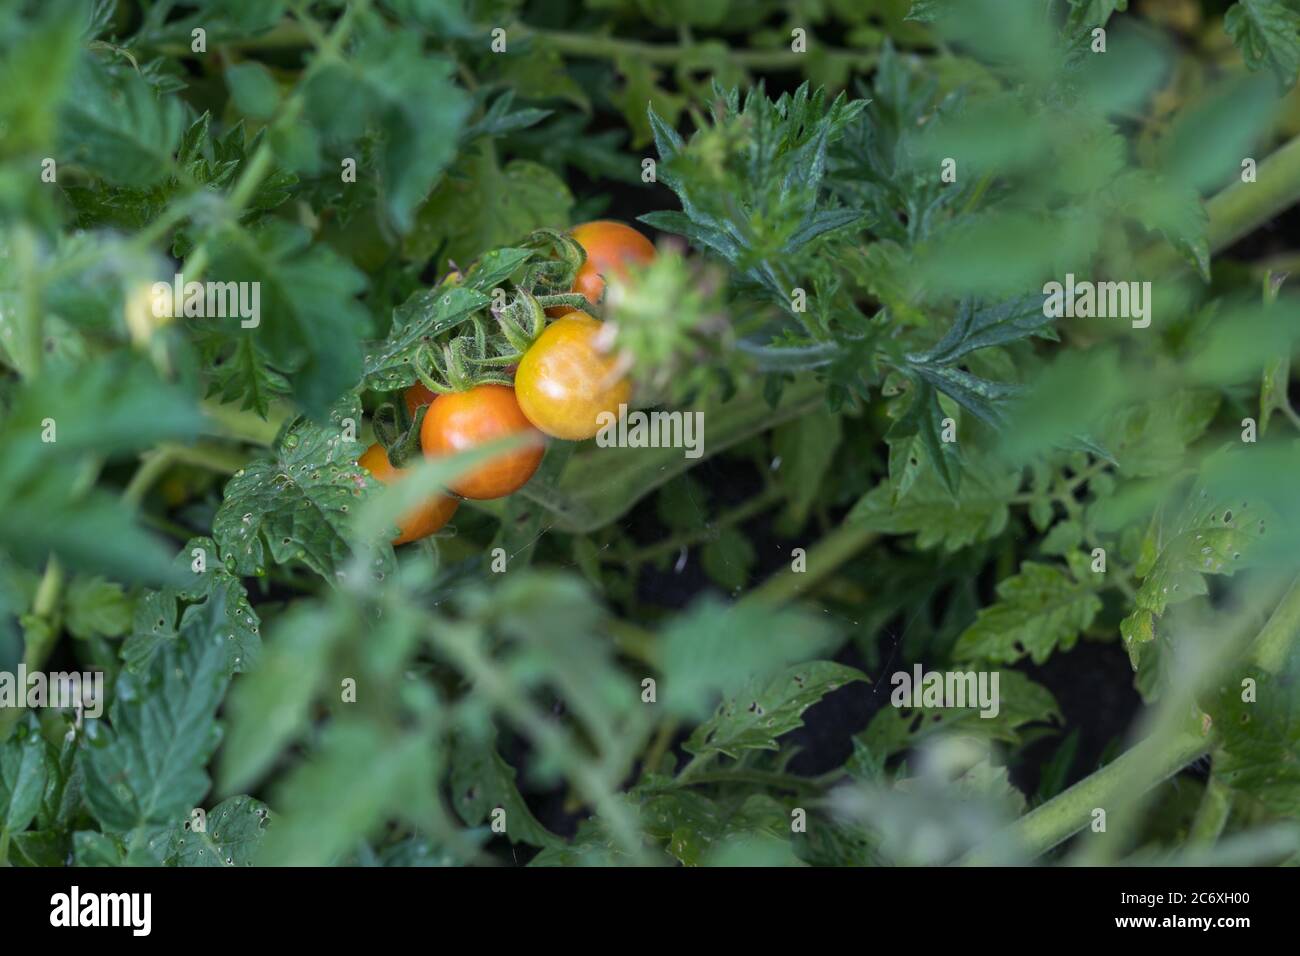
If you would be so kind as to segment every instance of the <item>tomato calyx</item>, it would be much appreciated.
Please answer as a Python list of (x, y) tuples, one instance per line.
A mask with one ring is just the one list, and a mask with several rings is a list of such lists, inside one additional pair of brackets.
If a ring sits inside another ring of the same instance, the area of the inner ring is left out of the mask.
[(455, 337), (440, 346), (430, 345), (421, 349), (414, 355), (411, 365), (419, 380), (434, 394), (441, 395), (467, 391), (477, 385), (487, 384), (510, 385), (512, 380), (508, 372), (498, 366), (512, 364), (514, 360), (501, 362), (500, 356), (491, 354), (498, 343), (490, 343), (484, 322), (476, 316), (471, 320), (472, 332)]
[(593, 311), (593, 304), (582, 294), (577, 292), (561, 293), (537, 296), (536, 301), (545, 309), (564, 309), (565, 311), (580, 310), (597, 317)]
[(581, 310), (599, 318), (595, 304), (576, 287), (578, 279), (588, 259), (587, 249), (570, 232), (549, 228), (534, 230), (522, 243), (521, 247), (535, 250), (538, 254), (523, 274), (520, 285), (529, 291), (549, 316), (555, 317), (573, 310)]
[[(522, 285), (541, 298), (558, 294), (562, 295), (571, 293), (578, 272), (587, 260), (586, 251), (568, 232), (551, 228), (542, 228), (531, 233), (520, 243), (520, 247), (535, 250), (539, 253), (525, 271)], [(542, 303), (547, 304), (568, 304), (564, 303)]]
[(502, 307), (493, 306), (491, 311), (498, 324), (504, 343), (497, 342), (497, 355), (483, 360), (481, 364), (489, 367), (515, 365), (543, 330), (546, 323), (546, 316), (541, 302), (527, 291), (519, 289), (514, 297)]
[(421, 427), (429, 406), (419, 406), (413, 416), (407, 416), (404, 405), (392, 402), (384, 402), (376, 408), (372, 416), (372, 423), (377, 440), (385, 450), (393, 468), (400, 470), (410, 462), (419, 460), (422, 454)]

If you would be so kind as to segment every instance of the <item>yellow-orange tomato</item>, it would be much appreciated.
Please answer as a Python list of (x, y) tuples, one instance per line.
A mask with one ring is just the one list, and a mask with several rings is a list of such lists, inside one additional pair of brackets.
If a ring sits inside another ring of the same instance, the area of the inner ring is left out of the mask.
[(544, 450), (542, 439), (521, 411), (512, 388), (495, 384), (482, 384), (465, 391), (438, 396), (426, 412), (421, 431), (421, 444), (426, 455), (433, 457), (464, 451), (516, 433), (527, 432), (536, 439), (535, 443), (498, 455), (464, 475), (451, 485), (451, 490), (464, 497), (479, 500), (499, 498), (512, 493), (527, 483), (539, 466)]
[[(600, 220), (582, 224), (573, 228), (571, 235), (585, 250), (587, 258), (576, 274), (573, 291), (581, 294), (594, 305), (600, 302), (604, 292), (606, 277), (623, 275), (629, 263), (643, 264), (652, 260), (656, 254), (655, 246), (636, 229), (616, 221)], [(553, 307), (546, 312), (553, 317), (565, 314), (568, 310), (563, 307)]]
[(551, 323), (523, 356), (516, 372), (515, 389), (519, 405), (527, 419), (541, 431), (554, 437), (570, 440), (582, 440), (594, 436), (600, 429), (602, 411), (618, 416), (620, 405), (630, 401), (632, 386), (627, 379), (616, 374), (614, 358), (599, 351), (595, 342), (603, 324), (579, 311), (573, 311)]
[[(457, 499), (447, 495), (437, 494), (402, 517), (399, 522), (399, 536), (393, 539), (392, 544), (399, 545), (418, 540), (434, 533), (445, 526), (460, 505)], [(358, 460), (358, 464), (365, 469), (379, 482), (388, 486), (405, 475), (405, 471), (393, 467), (382, 445), (375, 443), (368, 448)]]
[(405, 390), (403, 395), (408, 414), (413, 418), (419, 407), (431, 404), (437, 396), (422, 382), (417, 382)]

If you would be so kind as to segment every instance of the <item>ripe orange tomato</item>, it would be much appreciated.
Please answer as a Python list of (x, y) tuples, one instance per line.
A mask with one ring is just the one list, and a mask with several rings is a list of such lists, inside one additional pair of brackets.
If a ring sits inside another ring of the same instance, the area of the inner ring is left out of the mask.
[(528, 482), (540, 464), (544, 451), (541, 437), (521, 411), (512, 388), (495, 384), (482, 384), (465, 391), (438, 396), (426, 412), (421, 431), (421, 444), (426, 456), (439, 456), (467, 450), (506, 436), (522, 432), (530, 433), (537, 439), (536, 443), (499, 455), (460, 478), (450, 488), (462, 497), (482, 500), (502, 497), (515, 491)]
[[(437, 494), (424, 503), (401, 518), (399, 524), (399, 536), (393, 539), (392, 544), (396, 546), (426, 537), (441, 529), (451, 518), (459, 506), (459, 501), (447, 495)], [(405, 476), (405, 471), (393, 467), (382, 445), (375, 443), (368, 448), (358, 460), (358, 464), (382, 484), (389, 485)]]
[(603, 295), (606, 276), (623, 274), (630, 263), (642, 264), (650, 262), (657, 254), (654, 245), (636, 229), (615, 221), (602, 220), (581, 224), (573, 229), (571, 235), (586, 251), (587, 259), (576, 275), (574, 291), (581, 293), (593, 304), (598, 303)]
[(405, 390), (403, 395), (408, 413), (412, 418), (420, 406), (431, 404), (437, 396), (422, 382), (417, 382)]
[[(600, 302), (604, 293), (606, 277), (622, 275), (630, 263), (645, 264), (656, 256), (655, 246), (636, 229), (616, 221), (599, 220), (582, 224), (573, 228), (571, 235), (585, 250), (587, 258), (576, 274), (573, 291), (582, 294), (594, 305)], [(547, 314), (553, 317), (565, 314), (568, 310), (563, 307), (552, 307)]]
[(572, 311), (548, 325), (520, 361), (515, 377), (515, 390), (520, 407), (529, 421), (547, 435), (568, 440), (582, 440), (594, 436), (601, 427), (599, 417), (602, 412), (619, 413), (619, 405), (629, 402), (632, 389), (630, 381), (616, 374), (614, 357), (598, 351), (595, 342), (603, 324), (579, 311)]

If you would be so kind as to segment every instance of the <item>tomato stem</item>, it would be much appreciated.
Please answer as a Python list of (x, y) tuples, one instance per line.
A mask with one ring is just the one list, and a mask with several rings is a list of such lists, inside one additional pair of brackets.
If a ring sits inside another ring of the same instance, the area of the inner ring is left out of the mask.
[(1281, 211), (1300, 201), (1300, 136), (1296, 136), (1267, 157), (1258, 167), (1256, 181), (1252, 183), (1235, 182), (1211, 198), (1206, 205), (1209, 218), (1208, 238), (1211, 252), (1220, 251), (1265, 223)]
[(1203, 795), (1189, 832), (1188, 841), (1191, 844), (1207, 845), (1215, 843), (1224, 830), (1233, 806), (1234, 796), (1231, 790), (1223, 784), (1212, 774), (1207, 780)]
[(800, 597), (877, 539), (878, 534), (864, 522), (846, 522), (825, 536), (816, 544), (807, 550), (804, 571), (796, 571), (791, 568), (784, 569), (747, 594), (738, 604), (782, 604)]
[[(535, 38), (563, 54), (577, 57), (614, 59), (622, 57), (633, 57), (652, 63), (675, 63), (699, 47), (692, 43), (657, 44), (577, 32), (570, 32), (530, 27), (521, 24), (511, 29), (511, 33)], [(747, 69), (793, 70), (805, 67), (807, 54), (782, 47), (774, 49), (741, 50), (729, 49), (726, 55), (730, 61)], [(874, 67), (878, 59), (877, 51), (862, 51), (833, 47), (810, 39), (810, 48), (829, 61), (837, 61), (848, 67), (865, 71)]]
[[(31, 609), (30, 620), (25, 619), (23, 628), (25, 641), (23, 664), (30, 671), (40, 670), (57, 641), (61, 628), (58, 611), (65, 578), (61, 564), (56, 556), (51, 554), (47, 560), (45, 571), (37, 587)], [(23, 695), (19, 695), (19, 705), (0, 710), (0, 743), (7, 739), (11, 730), (23, 713)]]
[[(1022, 850), (1037, 855), (1048, 851), (1088, 825), (1095, 809), (1111, 807), (1137, 792), (1145, 792), (1212, 750), (1215, 735), (1179, 727), (1164, 733), (1153, 733), (1110, 763), (1028, 813), (962, 859), (962, 864), (998, 863), (1000, 854)], [(1249, 658), (1258, 666), (1274, 672), (1280, 669), (1300, 628), (1300, 578), (1295, 579), (1249, 648)], [(1117, 842), (1111, 833), (1111, 844)]]
[(273, 443), (283, 423), (292, 417), (293, 413), (287, 406), (276, 404), (269, 410), (267, 418), (263, 418), (255, 412), (237, 408), (233, 405), (222, 404), (211, 401), (203, 401), (199, 407), (212, 424), (211, 433), (219, 436), (266, 447)]
[(1006, 861), (994, 857), (999, 852), (1021, 849), (1036, 856), (1051, 849), (1088, 825), (1096, 808), (1104, 808), (1129, 786), (1130, 780), (1141, 778), (1153, 786), (1172, 776), (1208, 751), (1212, 743), (1210, 739), (1197, 733), (1184, 731), (1167, 742), (1158, 742), (1153, 738), (1142, 741), (1108, 764), (1020, 818), (992, 840), (986, 849), (978, 847), (959, 862), (966, 864), (988, 865)]

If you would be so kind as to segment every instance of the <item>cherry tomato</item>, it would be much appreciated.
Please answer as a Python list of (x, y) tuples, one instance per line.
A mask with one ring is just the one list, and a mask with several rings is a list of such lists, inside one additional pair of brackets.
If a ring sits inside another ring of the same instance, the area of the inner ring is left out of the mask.
[(431, 404), (437, 396), (422, 382), (417, 382), (405, 390), (403, 395), (408, 414), (413, 418), (419, 407)]
[(573, 311), (549, 324), (520, 361), (515, 377), (515, 391), (523, 414), (541, 431), (554, 437), (570, 440), (582, 440), (594, 436), (602, 426), (599, 417), (602, 412), (619, 413), (619, 406), (629, 401), (632, 389), (628, 379), (616, 375), (614, 358), (599, 351), (595, 343), (603, 324), (579, 311)]
[[(643, 264), (652, 260), (656, 254), (655, 246), (636, 229), (616, 221), (601, 220), (577, 225), (570, 234), (585, 250), (587, 258), (576, 274), (573, 291), (583, 294), (594, 306), (600, 302), (604, 292), (606, 277), (622, 275), (630, 263)], [(547, 313), (553, 317), (567, 313), (565, 307), (552, 307)]]
[[(393, 539), (392, 544), (399, 545), (421, 539), (439, 530), (448, 522), (459, 506), (459, 500), (448, 495), (438, 494), (402, 517), (399, 523), (399, 536)], [(405, 471), (393, 467), (382, 445), (375, 443), (368, 448), (358, 460), (358, 464), (382, 484), (389, 485), (405, 476)]]
[(421, 430), (421, 443), (426, 456), (439, 456), (467, 450), (506, 436), (522, 432), (530, 433), (537, 439), (537, 443), (504, 453), (477, 467), (451, 485), (451, 490), (465, 498), (490, 499), (506, 496), (526, 484), (538, 468), (544, 452), (541, 437), (521, 411), (513, 389), (498, 384), (483, 384), (465, 391), (437, 396), (426, 413)]

